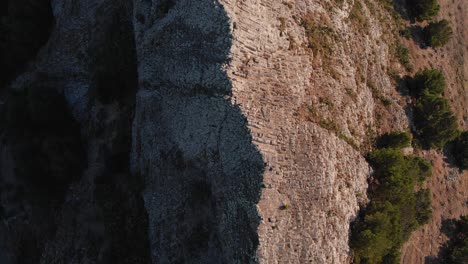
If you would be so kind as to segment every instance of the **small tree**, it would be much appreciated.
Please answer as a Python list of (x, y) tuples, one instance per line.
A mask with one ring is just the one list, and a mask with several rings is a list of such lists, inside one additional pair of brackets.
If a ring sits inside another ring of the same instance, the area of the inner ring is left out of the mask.
[(409, 0), (408, 2), (412, 15), (415, 19), (419, 21), (428, 20), (437, 15), (440, 9), (440, 7), (437, 2), (437, 0)]
[(437, 22), (433, 22), (429, 23), (429, 25), (424, 28), (424, 33), (426, 41), (428, 45), (434, 48), (444, 46), (450, 39), (453, 33), (452, 29), (449, 23), (446, 19)]
[(392, 132), (382, 135), (377, 141), (377, 147), (382, 148), (402, 148), (409, 147), (411, 144), (411, 135), (407, 132)]
[(450, 107), (447, 100), (437, 95), (430, 94), (425, 92), (418, 102), (415, 107), (415, 123), (420, 143), (427, 148), (434, 148), (441, 149), (447, 142), (456, 138), (459, 133), (457, 125), (457, 120), (455, 116), (451, 111)]
[(407, 157), (408, 165), (408, 173), (411, 177), (419, 182), (419, 184), (422, 184), (425, 180), (431, 176), (432, 172), (432, 165), (426, 160), (420, 157), (414, 156), (412, 157)]
[(446, 86), (445, 78), (441, 71), (436, 69), (431, 69), (429, 70), (427, 69), (417, 73), (411, 82), (410, 88), (413, 95), (417, 96), (421, 96), (425, 92), (435, 95), (441, 94), (444, 90)]

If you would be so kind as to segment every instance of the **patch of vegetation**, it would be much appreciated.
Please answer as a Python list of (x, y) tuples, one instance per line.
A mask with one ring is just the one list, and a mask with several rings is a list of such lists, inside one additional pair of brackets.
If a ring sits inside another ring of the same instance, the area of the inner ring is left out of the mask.
[(414, 77), (410, 82), (411, 95), (419, 97), (426, 93), (436, 95), (440, 95), (444, 90), (446, 86), (445, 78), (441, 71), (436, 69), (427, 69), (417, 73)]
[(327, 97), (319, 97), (319, 103), (322, 104), (326, 105), (327, 107), (332, 108), (334, 107), (334, 103)]
[(444, 147), (447, 142), (451, 141), (457, 137), (459, 133), (456, 117), (451, 110), (448, 101), (440, 95), (444, 90), (446, 86), (444, 75), (439, 70), (431, 69), (417, 73), (413, 79), (408, 81), (411, 95), (418, 97), (417, 102), (414, 107), (414, 113), (415, 135), (418, 144), (425, 148), (433, 148), (440, 149)]
[(412, 174), (417, 176), (415, 179), (421, 184), (428, 178), (432, 175), (432, 165), (426, 160), (420, 157), (415, 156), (408, 160), (408, 161)]
[(451, 110), (448, 101), (444, 98), (438, 95), (431, 94), (425, 91), (419, 99), (414, 109), (416, 133), (419, 142), (423, 147), (440, 149), (444, 147), (446, 143), (456, 138), (459, 134), (456, 117)]
[(405, 68), (408, 72), (411, 72), (412, 71), (412, 67), (410, 63), (409, 56), (409, 51), (407, 47), (402, 44), (403, 43), (398, 42), (396, 45), (395, 49), (395, 53), (398, 60)]
[(366, 17), (364, 16), (363, 7), (360, 1), (355, 1), (353, 6), (350, 12), (349, 17), (352, 21), (356, 21), (355, 22), (359, 27), (361, 29), (367, 29), (368, 27), (368, 23)]
[(446, 19), (436, 22), (432, 22), (430, 23), (423, 29), (424, 33), (424, 37), (426, 41), (427, 45), (428, 45), (434, 48), (441, 47), (448, 43), (448, 42), (451, 38), (453, 34), (452, 28), (451, 27), (449, 23)]
[(382, 95), (381, 91), (376, 88), (372, 83), (368, 83), (368, 87), (369, 87), (372, 93), (373, 98), (377, 99), (385, 106), (390, 106), (392, 102), (391, 101), (391, 100), (387, 98), (383, 95)]
[(406, 132), (392, 132), (382, 135), (377, 141), (377, 147), (380, 148), (405, 148), (410, 146), (411, 145), (411, 141), (412, 139), (410, 133)]
[(454, 140), (453, 144), (453, 148), (452, 152), (455, 159), (456, 164), (460, 169), (464, 170), (468, 169), (468, 131), (464, 131)]
[(337, 134), (338, 138), (339, 138), (344, 141), (356, 150), (359, 151), (359, 145), (353, 138), (346, 135), (342, 133), (339, 133)]
[(336, 133), (340, 130), (338, 125), (331, 119), (322, 119), (319, 121), (319, 125), (323, 128)]
[(429, 20), (438, 14), (439, 10), (440, 10), (440, 6), (437, 2), (437, 0), (408, 0), (407, 2), (411, 15), (418, 21)]
[(411, 30), (408, 28), (406, 28), (399, 31), (400, 36), (401, 36), (408, 40), (412, 38)]
[(302, 18), (301, 24), (305, 30), (305, 32), (308, 42), (308, 46), (313, 52), (317, 54), (319, 53), (325, 56), (329, 56), (332, 52), (332, 43), (334, 42), (335, 36), (333, 29), (325, 25), (320, 24), (314, 21), (313, 16), (309, 14)]
[[(425, 161), (421, 163), (421, 158), (409, 156), (404, 156), (399, 148), (388, 147), (375, 150), (368, 155), (369, 162), (375, 170), (374, 176), (378, 182), (370, 188), (369, 195), (371, 201), (367, 207), (353, 224), (350, 245), (352, 249), (355, 263), (399, 263), (401, 246), (409, 237), (411, 232), (429, 220), (431, 213), (429, 192), (425, 189), (415, 193), (415, 186), (423, 179), (427, 177), (431, 170), (430, 164)], [(413, 166), (419, 163), (423, 166)]]
[(430, 220), (432, 214), (431, 205), (430, 191), (428, 189), (424, 189), (419, 191), (416, 193), (416, 219), (419, 225), (422, 225)]

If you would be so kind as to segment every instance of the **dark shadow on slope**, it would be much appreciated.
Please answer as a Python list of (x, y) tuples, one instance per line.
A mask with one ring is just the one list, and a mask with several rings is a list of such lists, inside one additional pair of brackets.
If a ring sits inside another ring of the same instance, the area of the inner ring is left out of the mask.
[[(215, 1), (204, 0), (194, 1), (179, 1), (166, 12), (168, 16), (155, 16), (148, 10), (140, 10), (135, 14), (142, 28), (153, 28), (137, 38), (144, 39), (148, 43), (139, 55), (140, 67), (145, 74), (140, 76), (140, 86), (134, 124), (134, 173), (141, 173), (146, 179), (145, 203), (149, 216), (151, 250), (153, 263), (256, 263), (256, 253), (259, 242), (257, 230), (260, 221), (256, 207), (260, 197), (264, 165), (261, 154), (253, 144), (247, 122), (240, 108), (232, 104), (229, 98), (232, 92), (232, 84), (221, 66), (228, 63), (232, 40), (229, 24), (229, 18), (222, 5)], [(150, 20), (156, 25), (147, 25)]]
[(404, 77), (399, 78), (396, 80), (397, 84), (396, 88), (398, 93), (403, 96), (409, 96), (411, 93), (410, 89), (410, 85), (412, 78), (408, 76), (404, 76)]
[(424, 34), (424, 30), (421, 26), (417, 25), (413, 25), (409, 28), (413, 41), (422, 49), (427, 49), (428, 47), (427, 43), (426, 42)]
[(402, 18), (411, 22), (412, 23), (416, 22), (415, 21), (415, 20), (412, 16), (411, 12), (410, 11), (407, 7), (408, 6), (407, 1), (408, 0), (393, 0), (393, 5), (395, 10)]
[(425, 259), (425, 264), (456, 264), (467, 263), (468, 259), (468, 220), (467, 216), (462, 216), (461, 219), (446, 219), (442, 221), (441, 231), (450, 239), (445, 242), (439, 250), (438, 256), (427, 256)]
[(48, 39), (53, 23), (52, 9), (50, 4), (50, 0), (2, 0), (0, 6), (0, 90), (26, 68), (26, 64), (32, 59)]
[[(22, 90), (9, 91), (5, 105), (0, 105), (0, 126), (1, 149), (8, 148), (15, 165), (15, 172), (6, 176), (0, 168), (0, 259), (5, 258), (8, 264), (56, 263), (143, 264), (150, 263), (147, 214), (143, 204), (141, 177), (129, 173), (129, 158), (131, 143), (131, 130), (137, 82), (136, 50), (133, 36), (132, 5), (127, 1), (109, 1), (101, 5), (100, 14), (96, 27), (85, 32), (90, 43), (87, 55), (93, 59), (88, 70), (93, 80), (89, 94), (88, 121), (79, 124), (74, 120), (62, 90), (64, 81), (75, 78), (66, 74), (62, 76), (50, 76), (45, 73), (37, 73), (23, 85)], [(32, 41), (29, 45), (20, 49), (35, 49), (36, 42)], [(92, 171), (97, 167), (96, 172), (84, 174), (86, 166)], [(21, 25), (21, 18), (15, 17), (15, 22)], [(4, 163), (3, 154), (0, 158), (0, 166)], [(93, 152), (97, 154), (90, 157), (86, 155)], [(48, 57), (52, 62), (57, 58)]]

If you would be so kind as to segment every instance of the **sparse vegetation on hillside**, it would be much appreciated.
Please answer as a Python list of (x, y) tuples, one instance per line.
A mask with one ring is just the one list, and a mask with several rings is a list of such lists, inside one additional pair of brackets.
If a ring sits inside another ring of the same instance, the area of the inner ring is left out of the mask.
[(401, 43), (399, 42), (397, 42), (395, 49), (396, 56), (401, 64), (405, 67), (406, 70), (410, 72), (412, 71), (412, 67), (410, 63), (409, 56), (409, 52), (408, 48)]
[(401, 245), (408, 239), (411, 232), (428, 221), (431, 215), (430, 199), (429, 190), (421, 190), (415, 193), (415, 187), (431, 174), (431, 165), (422, 158), (403, 155), (399, 147), (407, 145), (407, 136), (403, 133), (393, 133), (397, 148), (388, 147), (375, 150), (369, 154), (368, 159), (375, 171), (374, 176), (377, 181), (375, 185), (371, 187), (369, 195), (371, 199), (370, 203), (353, 225), (350, 244), (354, 254), (354, 262), (359, 263), (399, 263)]
[(306, 37), (308, 41), (308, 47), (316, 54), (320, 54), (325, 57), (329, 56), (332, 52), (332, 44), (335, 38), (335, 34), (332, 28), (327, 26), (322, 23), (319, 23), (315, 21), (313, 16), (310, 14), (303, 17), (301, 24), (305, 30)]
[(448, 43), (448, 42), (452, 36), (453, 32), (451, 27), (449, 23), (446, 19), (444, 19), (437, 22), (433, 22), (429, 23), (429, 25), (424, 28), (424, 35), (427, 45), (428, 45), (434, 48), (443, 46)]

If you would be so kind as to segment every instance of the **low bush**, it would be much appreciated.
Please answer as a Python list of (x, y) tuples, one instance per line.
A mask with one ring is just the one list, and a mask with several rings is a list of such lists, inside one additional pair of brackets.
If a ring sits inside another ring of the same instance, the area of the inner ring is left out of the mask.
[(448, 21), (444, 19), (443, 20), (436, 22), (432, 22), (427, 25), (424, 29), (424, 37), (426, 41), (427, 45), (428, 45), (434, 48), (444, 46), (449, 41), (452, 36), (453, 32), (451, 27)]
[(443, 148), (446, 143), (456, 138), (459, 134), (456, 117), (451, 110), (448, 102), (445, 98), (425, 92), (421, 98), (418, 101), (414, 108), (416, 133), (418, 141), (424, 148), (434, 148), (439, 149)]

